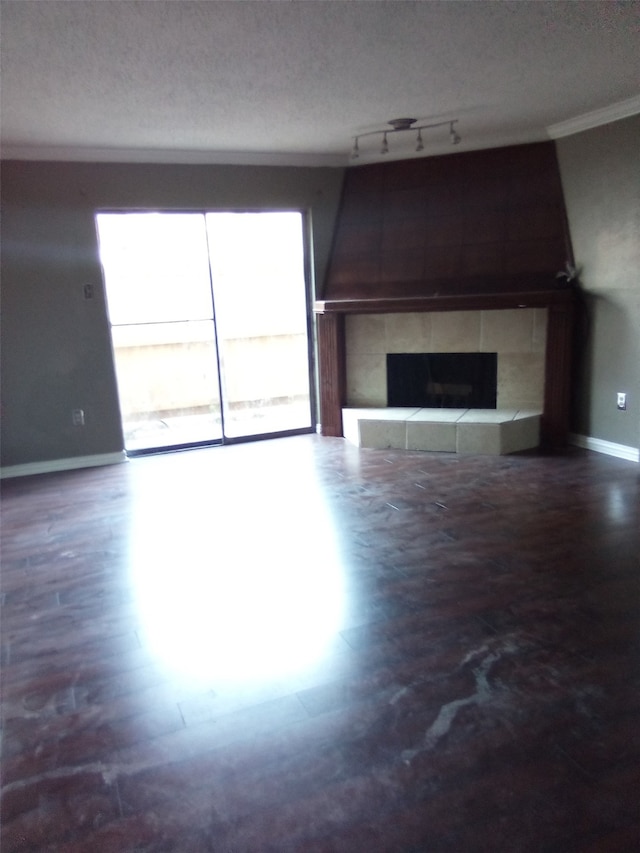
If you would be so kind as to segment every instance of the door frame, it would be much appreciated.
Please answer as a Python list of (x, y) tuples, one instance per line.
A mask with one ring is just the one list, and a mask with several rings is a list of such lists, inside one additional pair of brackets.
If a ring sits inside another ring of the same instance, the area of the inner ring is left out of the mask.
[[(108, 207), (94, 209), (93, 216), (96, 233), (97, 257), (101, 271), (105, 317), (109, 330), (112, 362), (117, 385), (117, 377), (113, 339), (111, 332), (112, 324), (109, 316), (106, 280), (100, 252), (99, 231), (97, 217), (102, 214), (177, 214), (205, 216), (209, 213), (259, 214), (264, 213), (299, 213), (301, 218), (303, 261), (303, 274), (305, 297), (305, 326), (307, 338), (307, 361), (309, 385), (309, 402), (310, 426), (244, 436), (227, 436), (224, 432), (224, 409), (222, 396), (223, 386), (221, 372), (214, 286), (209, 263), (209, 280), (217, 364), (218, 393), (220, 398), (220, 409), (222, 437), (190, 443), (130, 450), (125, 450), (127, 456), (132, 457), (249, 442), (314, 433), (318, 432), (318, 379), (317, 346), (315, 316), (313, 311), (314, 291), (311, 221), (309, 210), (293, 206), (275, 207), (209, 207), (205, 208), (183, 207)], [(118, 401), (120, 421), (123, 425), (121, 405), (118, 392)], [(210, 259), (209, 242), (207, 238), (207, 250)]]

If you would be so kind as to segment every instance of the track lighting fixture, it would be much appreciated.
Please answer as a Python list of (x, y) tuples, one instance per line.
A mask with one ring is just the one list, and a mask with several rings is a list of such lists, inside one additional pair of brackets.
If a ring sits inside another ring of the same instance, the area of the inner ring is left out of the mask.
[(398, 118), (388, 122), (392, 129), (384, 129), (360, 134), (354, 137), (354, 142), (351, 154), (352, 159), (358, 158), (360, 153), (359, 140), (365, 137), (377, 135), (382, 135), (381, 154), (387, 154), (389, 150), (387, 135), (391, 133), (410, 131), (417, 132), (416, 143), (416, 151), (424, 151), (424, 143), (422, 135), (422, 130), (448, 126), (451, 144), (456, 145), (462, 141), (455, 128), (458, 119), (420, 125), (416, 125), (418, 119), (412, 118)]

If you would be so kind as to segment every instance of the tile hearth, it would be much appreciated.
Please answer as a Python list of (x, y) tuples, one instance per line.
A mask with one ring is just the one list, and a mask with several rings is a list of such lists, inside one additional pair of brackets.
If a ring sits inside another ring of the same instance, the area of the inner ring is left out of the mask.
[(384, 407), (380, 408), (344, 408), (342, 412), (344, 437), (358, 447), (396, 449), (501, 455), (536, 448), (540, 442), (540, 411), (509, 409), (465, 409)]

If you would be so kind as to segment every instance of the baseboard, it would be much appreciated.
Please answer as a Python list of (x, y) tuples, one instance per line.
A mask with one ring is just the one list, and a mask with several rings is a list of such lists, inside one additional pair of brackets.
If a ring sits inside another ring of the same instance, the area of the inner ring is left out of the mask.
[(572, 433), (569, 437), (569, 443), (579, 447), (634, 462), (640, 462), (640, 450), (633, 447), (615, 443), (604, 440)]
[(119, 452), (76, 457), (6, 466), (0, 469), (0, 479), (72, 470), (82, 468), (102, 466), (127, 462), (127, 457), (124, 450)]

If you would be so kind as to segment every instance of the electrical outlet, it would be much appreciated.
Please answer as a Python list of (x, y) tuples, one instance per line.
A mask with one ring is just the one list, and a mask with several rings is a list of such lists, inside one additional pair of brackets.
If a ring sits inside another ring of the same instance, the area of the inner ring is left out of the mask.
[(626, 410), (626, 392), (617, 392), (617, 408), (620, 410)]
[(72, 422), (74, 426), (85, 426), (85, 417), (83, 409), (73, 409), (72, 412)]

